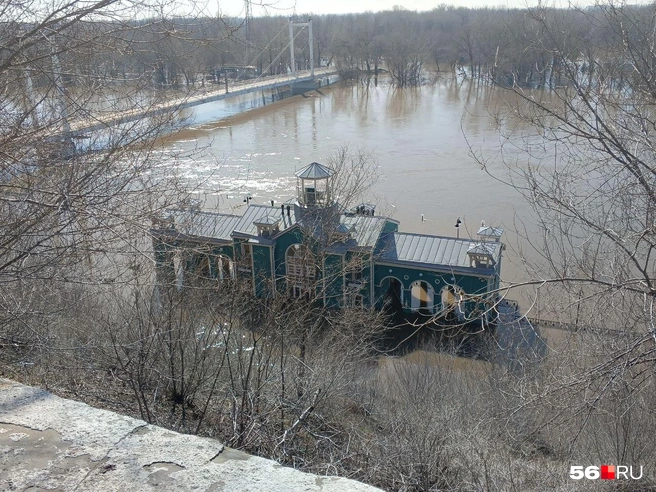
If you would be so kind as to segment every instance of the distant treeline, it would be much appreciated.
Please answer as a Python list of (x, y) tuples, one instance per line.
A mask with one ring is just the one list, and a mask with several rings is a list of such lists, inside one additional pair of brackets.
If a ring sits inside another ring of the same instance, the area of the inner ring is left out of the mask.
[[(567, 85), (572, 77), (588, 78), (591, 83), (612, 72), (612, 82), (622, 84), (631, 73), (630, 64), (634, 62), (619, 48), (627, 39), (638, 40), (649, 32), (649, 23), (654, 13), (654, 5), (622, 7), (620, 11), (609, 5), (585, 9), (468, 9), (444, 6), (422, 13), (398, 9), (376, 13), (314, 16), (313, 23), (315, 66), (331, 65), (350, 75), (377, 73), (381, 69), (388, 69), (395, 84), (401, 86), (420, 85), (428, 74), (449, 68), (462, 75), (501, 84), (529, 87), (553, 87)], [(279, 16), (246, 20), (223, 18), (161, 18), (128, 23), (78, 23), (70, 28), (61, 28), (54, 42), (31, 47), (33, 64), (52, 64), (52, 52), (58, 52), (64, 81), (94, 85), (100, 80), (145, 80), (161, 87), (194, 86), (220, 82), (224, 67), (252, 67), (249, 72), (270, 75), (288, 72), (290, 65), (288, 18)], [(308, 31), (296, 29), (295, 60), (298, 70), (309, 67)], [(16, 36), (30, 26), (6, 24), (2, 28), (3, 36)], [(0, 50), (0, 63), (12, 55), (9, 51)], [(49, 73), (45, 66), (34, 72)]]

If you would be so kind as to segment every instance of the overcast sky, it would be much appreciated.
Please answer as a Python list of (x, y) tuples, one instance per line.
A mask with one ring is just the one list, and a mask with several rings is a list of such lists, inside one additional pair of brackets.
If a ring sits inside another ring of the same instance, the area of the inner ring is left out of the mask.
[[(442, 3), (451, 5), (475, 8), (485, 6), (520, 7), (533, 6), (537, 4), (537, 0), (403, 0), (254, 0), (252, 9), (254, 16), (267, 15), (290, 15), (295, 13), (302, 14), (306, 13), (323, 14), (358, 13), (356, 12), (391, 10), (396, 4), (410, 10), (424, 11), (430, 10)], [(218, 0), (218, 4), (222, 14), (230, 16), (241, 16), (244, 12), (244, 0)], [(266, 3), (268, 7), (257, 7), (262, 3)]]

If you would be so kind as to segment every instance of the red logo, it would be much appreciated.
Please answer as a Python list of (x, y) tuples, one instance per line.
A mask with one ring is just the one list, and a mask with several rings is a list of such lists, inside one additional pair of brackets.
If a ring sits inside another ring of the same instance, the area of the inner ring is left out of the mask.
[(593, 480), (601, 479), (604, 480), (629, 479), (638, 480), (643, 477), (643, 466), (610, 465), (590, 466), (585, 467), (580, 465), (571, 465), (569, 475), (571, 479), (578, 480), (584, 479)]
[(601, 479), (604, 480), (614, 480), (616, 477), (616, 473), (615, 466), (611, 465), (602, 465), (601, 468)]

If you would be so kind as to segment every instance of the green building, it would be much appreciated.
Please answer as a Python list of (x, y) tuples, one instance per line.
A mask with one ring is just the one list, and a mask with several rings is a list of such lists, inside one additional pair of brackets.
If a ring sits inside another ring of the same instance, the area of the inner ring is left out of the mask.
[(166, 278), (179, 289), (197, 282), (230, 282), (238, 279), (249, 283), (254, 296), (265, 298), (279, 296), (307, 299), (330, 307), (359, 306), (438, 316), (462, 322), (486, 319), (486, 308), (497, 295), (503, 246), (500, 240), (503, 230), (490, 227), (481, 227), (475, 240), (400, 232), (398, 220), (375, 215), (374, 207), (364, 204), (349, 210), (343, 208), (333, 194), (333, 169), (315, 162), (297, 172), (297, 199), (278, 206), (250, 204), (242, 216), (202, 211), (196, 208), (171, 211), (153, 231), (157, 266), (162, 278)]

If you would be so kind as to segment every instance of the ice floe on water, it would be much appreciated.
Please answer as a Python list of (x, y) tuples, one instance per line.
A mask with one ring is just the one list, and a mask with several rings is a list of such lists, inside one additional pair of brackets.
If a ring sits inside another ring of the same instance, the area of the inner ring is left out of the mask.
[(276, 169), (265, 169), (250, 162), (242, 163), (229, 162), (218, 164), (203, 162), (196, 162), (192, 161), (185, 162), (179, 161), (159, 164), (161, 170), (167, 169), (169, 178), (172, 174), (190, 187), (189, 188), (201, 193), (226, 195), (237, 193), (247, 193), (262, 203), (268, 203), (270, 199), (278, 200), (282, 197), (294, 196), (296, 183), (294, 176), (280, 177)]
[(222, 209), (227, 206), (233, 209), (246, 207), (242, 202), (245, 195), (251, 196), (251, 203), (270, 204), (271, 200), (278, 204), (296, 196), (296, 180), (294, 173), (302, 164), (302, 152), (292, 159), (284, 150), (289, 144), (289, 140), (294, 134), (289, 132), (279, 133), (276, 140), (264, 145), (257, 129), (242, 128), (241, 132), (220, 137), (214, 135), (210, 138), (188, 138), (177, 141), (162, 149), (157, 166), (158, 174), (172, 176), (191, 191), (203, 195), (215, 197), (211, 206), (216, 206)]

